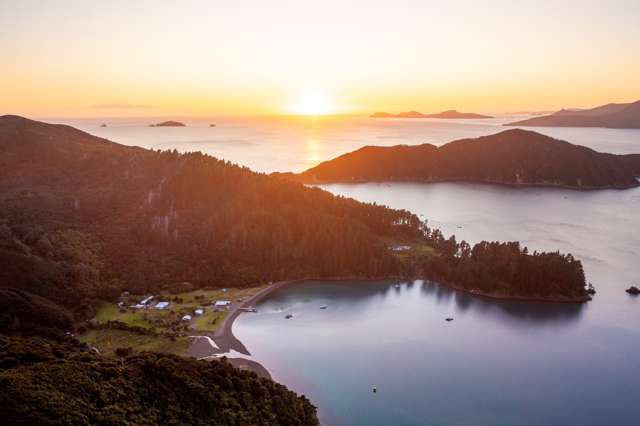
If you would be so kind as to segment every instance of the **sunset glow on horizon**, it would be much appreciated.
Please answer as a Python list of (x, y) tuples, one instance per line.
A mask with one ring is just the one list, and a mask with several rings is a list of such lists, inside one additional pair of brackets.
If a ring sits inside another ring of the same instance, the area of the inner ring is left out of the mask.
[(590, 107), (610, 102), (631, 102), (640, 98), (640, 1), (565, 1), (552, 3), (495, 1), (483, 2), (482, 7), (469, 0), (456, 2), (404, 1), (402, 7), (374, 1), (349, 3), (334, 1), (319, 3), (275, 1), (207, 2), (128, 2), (32, 1), (0, 3), (0, 48), (4, 58), (0, 78), (0, 113), (45, 117), (81, 116), (244, 115), (298, 114), (303, 115), (354, 114), (416, 110), (429, 113), (452, 109), (485, 113), (551, 110), (566, 107)]

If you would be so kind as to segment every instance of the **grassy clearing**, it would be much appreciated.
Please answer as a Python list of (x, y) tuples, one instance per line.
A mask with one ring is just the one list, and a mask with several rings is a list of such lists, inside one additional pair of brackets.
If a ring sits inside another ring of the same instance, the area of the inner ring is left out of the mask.
[(216, 330), (218, 326), (226, 316), (228, 311), (227, 310), (216, 312), (211, 310), (207, 310), (203, 315), (195, 317), (193, 321), (193, 326), (196, 330), (201, 331), (207, 331), (211, 332)]
[(151, 325), (147, 318), (146, 312), (139, 310), (127, 310), (122, 313), (114, 303), (101, 302), (97, 309), (96, 318), (99, 322), (115, 321), (115, 320), (123, 322), (130, 326), (136, 326), (144, 328), (151, 328)]
[[(190, 339), (183, 336), (196, 332), (214, 332), (228, 313), (226, 308), (216, 309), (211, 306), (217, 300), (230, 300), (233, 304), (240, 303), (264, 287), (255, 287), (244, 289), (231, 288), (224, 291), (220, 289), (198, 290), (176, 294), (162, 293), (156, 294), (150, 305), (153, 306), (160, 301), (170, 301), (169, 307), (163, 310), (149, 309), (137, 309), (129, 307), (144, 299), (147, 295), (131, 295), (122, 300), (124, 308), (119, 308), (114, 302), (103, 302), (98, 305), (95, 319), (102, 324), (108, 321), (120, 321), (128, 325), (151, 329), (158, 333), (170, 333), (177, 336), (174, 342), (166, 336), (141, 335), (127, 330), (105, 329), (94, 329), (80, 336), (80, 340), (84, 341), (98, 348), (102, 353), (111, 354), (119, 347), (131, 347), (135, 349), (183, 354), (190, 344)], [(204, 309), (204, 314), (197, 316), (193, 312), (199, 308)], [(194, 318), (190, 321), (182, 321), (182, 317), (187, 314)]]
[(430, 246), (424, 243), (420, 242), (418, 243), (407, 243), (401, 245), (406, 245), (410, 247), (409, 249), (405, 250), (393, 251), (393, 254), (397, 257), (401, 259), (421, 258), (433, 256), (438, 256), (437, 250)]
[(104, 329), (99, 330), (90, 330), (77, 338), (82, 341), (96, 347), (102, 354), (113, 355), (117, 348), (133, 348), (137, 351), (151, 351), (172, 353), (178, 355), (183, 355), (189, 347), (191, 339), (187, 337), (178, 337), (173, 341), (166, 337), (141, 335), (122, 330)]

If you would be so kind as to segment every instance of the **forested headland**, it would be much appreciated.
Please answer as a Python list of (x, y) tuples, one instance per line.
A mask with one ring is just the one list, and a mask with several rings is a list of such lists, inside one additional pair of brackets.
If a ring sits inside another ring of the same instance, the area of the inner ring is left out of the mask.
[(306, 183), (355, 182), (380, 181), (469, 182), (510, 185), (529, 185), (563, 187), (578, 189), (625, 188), (638, 186), (640, 174), (640, 154), (617, 155), (598, 152), (586, 147), (555, 139), (535, 132), (518, 129), (512, 129), (495, 134), (471, 139), (463, 139), (447, 143), (438, 147), (431, 144), (390, 146), (367, 146), (322, 163), (299, 174), (286, 173), (281, 176)]

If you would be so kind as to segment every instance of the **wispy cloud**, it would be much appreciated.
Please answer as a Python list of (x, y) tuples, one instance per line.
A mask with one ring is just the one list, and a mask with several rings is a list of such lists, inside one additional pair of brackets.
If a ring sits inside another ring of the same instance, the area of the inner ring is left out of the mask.
[(99, 109), (149, 109), (153, 107), (150, 105), (135, 104), (121, 103), (116, 103), (114, 104), (97, 104), (93, 106), (94, 108)]

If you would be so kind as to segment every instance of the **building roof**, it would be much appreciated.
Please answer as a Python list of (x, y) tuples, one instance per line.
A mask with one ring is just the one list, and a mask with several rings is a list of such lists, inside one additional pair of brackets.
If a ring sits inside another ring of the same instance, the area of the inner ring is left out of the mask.
[(231, 301), (227, 300), (219, 300), (215, 302), (215, 306), (226, 306), (231, 304)]
[(183, 321), (190, 321), (192, 319), (191, 315), (184, 315), (182, 318)]
[(162, 302), (158, 302), (155, 306), (156, 309), (163, 309), (169, 306), (169, 302), (165, 301), (160, 301)]
[(140, 301), (140, 304), (144, 305), (145, 304), (146, 304), (154, 298), (154, 296), (150, 296)]

